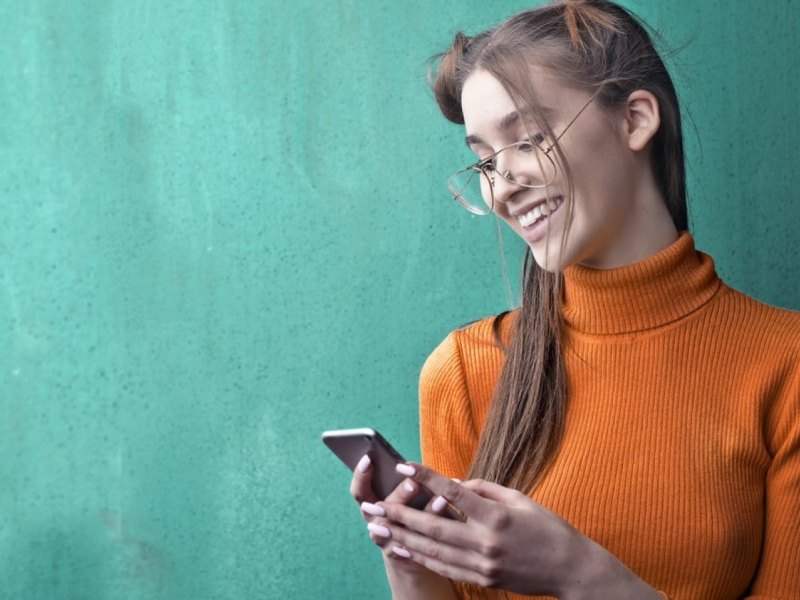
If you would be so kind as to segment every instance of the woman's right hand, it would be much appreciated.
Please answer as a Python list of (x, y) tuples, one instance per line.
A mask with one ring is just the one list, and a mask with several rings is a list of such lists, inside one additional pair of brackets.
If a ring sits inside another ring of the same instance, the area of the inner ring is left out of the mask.
[[(358, 504), (363, 518), (366, 522), (371, 540), (381, 548), (388, 567), (389, 562), (404, 570), (413, 571), (428, 570), (413, 562), (406, 560), (392, 550), (392, 546), (388, 528), (389, 521), (384, 517), (375, 516), (366, 511), (381, 499), (376, 496), (372, 486), (372, 481), (374, 469), (368, 455), (364, 455), (354, 470), (350, 488), (350, 493)], [(408, 505), (418, 492), (420, 488), (418, 484), (409, 479), (405, 479), (387, 496), (386, 500)]]
[[(374, 504), (379, 501), (372, 487), (374, 467), (366, 454), (354, 470), (349, 492), (358, 504), (369, 531), (370, 538), (382, 551), (389, 584), (396, 599), (407, 598), (416, 600), (420, 598), (455, 599), (453, 590), (448, 580), (402, 555), (405, 548), (400, 547), (391, 540), (389, 526), (402, 527), (398, 524), (390, 522), (387, 518), (369, 513), (370, 509), (377, 513), (384, 512)], [(405, 478), (385, 500), (408, 505), (420, 490), (420, 484)], [(434, 500), (428, 503), (425, 510), (438, 514), (446, 512), (446, 504)]]

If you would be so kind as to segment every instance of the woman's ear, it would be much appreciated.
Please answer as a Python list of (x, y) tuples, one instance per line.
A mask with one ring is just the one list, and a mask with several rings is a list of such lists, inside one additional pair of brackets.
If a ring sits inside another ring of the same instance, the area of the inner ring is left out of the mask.
[(640, 151), (644, 149), (657, 132), (660, 125), (660, 117), (658, 100), (652, 93), (646, 90), (636, 90), (630, 94), (624, 107), (625, 131), (628, 147), (634, 151)]

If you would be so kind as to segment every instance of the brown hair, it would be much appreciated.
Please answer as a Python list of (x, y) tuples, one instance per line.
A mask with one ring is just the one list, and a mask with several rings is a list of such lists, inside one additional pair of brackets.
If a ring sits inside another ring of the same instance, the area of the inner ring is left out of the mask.
[[(460, 100), (464, 81), (477, 69), (484, 69), (500, 81), (523, 114), (530, 115), (552, 136), (552, 132), (537, 105), (531, 66), (536, 65), (556, 74), (569, 85), (597, 93), (599, 105), (609, 109), (623, 105), (634, 90), (649, 90), (658, 100), (661, 124), (650, 145), (651, 168), (677, 230), (687, 230), (684, 154), (679, 104), (672, 80), (643, 23), (615, 3), (605, 0), (560, 0), (517, 14), (494, 28), (473, 37), (457, 33), (451, 49), (439, 56), (438, 68), (432, 84), (439, 107), (446, 118), (455, 123), (464, 123)], [(560, 442), (565, 416), (567, 394), (561, 338), (561, 317), (559, 307), (563, 276), (540, 269), (528, 249), (523, 266), (522, 307), (469, 475), (529, 492), (542, 475)], [(556, 145), (556, 159), (568, 182), (568, 223), (573, 202), (573, 189), (568, 163)]]

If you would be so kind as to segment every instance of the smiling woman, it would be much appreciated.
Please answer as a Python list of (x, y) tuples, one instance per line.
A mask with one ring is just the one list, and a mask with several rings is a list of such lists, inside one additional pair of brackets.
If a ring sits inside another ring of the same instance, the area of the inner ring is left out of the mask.
[[(434, 86), (438, 103), (448, 120), (464, 124), (466, 141), (477, 161), (449, 178), (451, 194), (472, 213), (499, 216), (527, 244), (522, 308), (463, 327), (446, 338), (425, 363), (420, 388), (423, 465), (402, 464), (398, 468), (408, 479), (380, 503), (371, 490), (372, 465), (366, 456), (355, 471), (351, 491), (359, 501), (373, 541), (382, 548), (394, 598), (531, 597), (644, 599), (800, 599), (800, 315), (756, 302), (719, 280), (711, 257), (696, 250), (688, 227), (680, 109), (672, 81), (644, 26), (623, 8), (605, 0), (558, 1), (515, 15), (495, 28), (470, 38), (460, 34), (440, 60)], [(407, 505), (421, 485), (436, 496), (422, 512)]]
[[(543, 83), (540, 96), (545, 103), (562, 107), (553, 111), (553, 121), (562, 125), (557, 144), (575, 174), (573, 180), (578, 201), (566, 204), (574, 209), (568, 227), (566, 211), (560, 211), (569, 181), (556, 181), (557, 169), (548, 155), (557, 145), (552, 141), (538, 153), (545, 157), (525, 157), (523, 153), (493, 152), (493, 147), (506, 147), (509, 141), (529, 136), (524, 119), (507, 119), (508, 115), (518, 114), (516, 105), (500, 82), (489, 71), (478, 68), (464, 83), (461, 99), (469, 144), (481, 160), (488, 184), (484, 194), (495, 213), (506, 221), (528, 244), (538, 264), (549, 271), (561, 271), (564, 266), (576, 262), (599, 268), (609, 268), (631, 263), (655, 253), (677, 238), (676, 230), (649, 166), (649, 152), (645, 151), (659, 126), (658, 102), (652, 93), (642, 90), (631, 92), (626, 107), (616, 110), (613, 119), (593, 102), (597, 94), (571, 88), (542, 72), (536, 79)], [(542, 143), (527, 142), (534, 147), (541, 147)], [(540, 132), (530, 138), (544, 138)]]

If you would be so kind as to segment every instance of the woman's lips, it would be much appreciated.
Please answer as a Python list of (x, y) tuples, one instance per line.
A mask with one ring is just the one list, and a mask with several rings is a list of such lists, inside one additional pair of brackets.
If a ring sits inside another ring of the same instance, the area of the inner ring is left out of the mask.
[(522, 229), (522, 237), (529, 243), (534, 243), (543, 238), (546, 234), (551, 215), (555, 213), (563, 203), (563, 196), (556, 196), (539, 203), (531, 209), (516, 217), (517, 221)]

